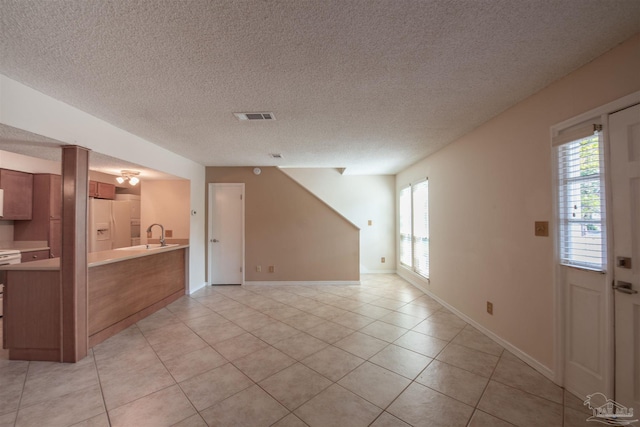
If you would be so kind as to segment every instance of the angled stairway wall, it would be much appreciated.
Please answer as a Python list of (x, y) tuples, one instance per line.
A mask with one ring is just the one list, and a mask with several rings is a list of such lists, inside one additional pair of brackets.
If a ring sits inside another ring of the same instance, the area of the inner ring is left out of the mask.
[(281, 170), (360, 228), (360, 273), (394, 273), (396, 269), (396, 232), (395, 175), (354, 175), (342, 174), (340, 170), (333, 168), (283, 168)]

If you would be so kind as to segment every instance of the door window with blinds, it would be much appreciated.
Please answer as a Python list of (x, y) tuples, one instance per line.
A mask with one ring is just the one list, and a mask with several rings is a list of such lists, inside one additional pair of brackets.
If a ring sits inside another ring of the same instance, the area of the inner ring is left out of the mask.
[(606, 230), (604, 168), (602, 133), (602, 125), (590, 123), (589, 124), (572, 128), (560, 133), (553, 138), (558, 180), (557, 184), (559, 232), (559, 248), (560, 262), (565, 265), (602, 271), (606, 271)]
[(424, 180), (404, 188), (400, 190), (399, 199), (400, 260), (401, 264), (411, 269), (425, 278), (429, 278), (429, 193), (428, 180)]

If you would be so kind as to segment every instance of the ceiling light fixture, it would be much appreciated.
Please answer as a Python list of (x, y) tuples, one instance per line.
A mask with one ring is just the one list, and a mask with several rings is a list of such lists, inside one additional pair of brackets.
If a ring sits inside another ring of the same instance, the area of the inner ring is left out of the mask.
[(140, 182), (139, 178), (137, 177), (140, 173), (139, 171), (125, 170), (121, 170), (121, 176), (117, 177), (116, 180), (119, 184), (124, 184), (122, 183), (127, 182), (132, 186), (134, 186)]

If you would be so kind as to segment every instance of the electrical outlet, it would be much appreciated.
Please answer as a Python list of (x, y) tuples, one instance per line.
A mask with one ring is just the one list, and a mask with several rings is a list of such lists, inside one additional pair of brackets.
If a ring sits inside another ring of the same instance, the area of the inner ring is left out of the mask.
[(493, 303), (488, 301), (487, 302), (487, 313), (491, 315), (493, 315)]
[(269, 266), (269, 272), (271, 273), (275, 272), (275, 267), (273, 266)]
[(368, 226), (372, 226), (372, 220), (368, 220)]
[(386, 262), (386, 258), (385, 257), (381, 257), (381, 263), (385, 263)]
[(256, 267), (256, 272), (261, 272), (261, 266), (259, 265), (257, 266)]

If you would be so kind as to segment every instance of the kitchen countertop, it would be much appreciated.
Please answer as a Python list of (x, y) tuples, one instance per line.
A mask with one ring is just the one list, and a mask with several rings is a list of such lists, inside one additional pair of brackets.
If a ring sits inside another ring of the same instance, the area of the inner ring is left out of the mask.
[[(189, 244), (178, 244), (178, 245), (152, 249), (119, 249), (89, 253), (87, 255), (89, 268), (107, 264), (114, 263), (174, 250), (188, 248)], [(0, 270), (32, 271), (53, 270), (60, 270), (60, 258), (51, 258), (25, 263), (0, 266)]]

